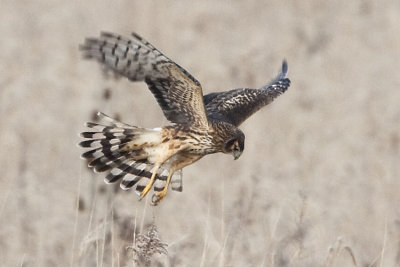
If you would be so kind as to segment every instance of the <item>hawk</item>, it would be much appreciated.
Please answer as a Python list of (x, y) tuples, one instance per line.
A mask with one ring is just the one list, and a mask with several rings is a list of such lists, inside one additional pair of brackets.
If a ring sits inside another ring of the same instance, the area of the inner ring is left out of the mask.
[(154, 193), (152, 201), (156, 206), (165, 196), (170, 184), (173, 190), (182, 191), (182, 181), (181, 170), (208, 154), (220, 152), (233, 155), (235, 160), (240, 157), (244, 149), (245, 134), (237, 127), (250, 116), (264, 106), (270, 103), (278, 96), (286, 91), (290, 85), (290, 81), (286, 76), (288, 72), (288, 64), (283, 61), (281, 70), (275, 79), (263, 87), (256, 89), (245, 88), (207, 94), (203, 96), (201, 85), (193, 76), (136, 33), (132, 33), (131, 39), (116, 34), (103, 32), (99, 38), (87, 38), (80, 48), (85, 58), (95, 59), (108, 69), (133, 81), (144, 81), (155, 97), (165, 116), (172, 124), (154, 129), (132, 126), (113, 119), (102, 113), (98, 113), (101, 123), (88, 122), (86, 126), (92, 130), (80, 133), (85, 140), (78, 144), (82, 147), (88, 149), (81, 157), (90, 161), (89, 166), (97, 172), (108, 171), (104, 182), (111, 183), (121, 180), (120, 187), (125, 190), (135, 186), (141, 200), (153, 187)]

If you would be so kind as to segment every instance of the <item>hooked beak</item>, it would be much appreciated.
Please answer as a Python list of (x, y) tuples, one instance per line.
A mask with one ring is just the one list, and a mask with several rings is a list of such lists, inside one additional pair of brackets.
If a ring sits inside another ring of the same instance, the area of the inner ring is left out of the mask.
[(233, 154), (234, 160), (236, 160), (241, 156), (242, 152), (243, 151), (236, 150), (232, 152), (234, 153)]

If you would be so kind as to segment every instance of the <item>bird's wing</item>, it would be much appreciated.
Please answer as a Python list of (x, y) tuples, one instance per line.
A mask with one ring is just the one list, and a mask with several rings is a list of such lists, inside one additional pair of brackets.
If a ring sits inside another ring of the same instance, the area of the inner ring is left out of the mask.
[(282, 65), (282, 69), (275, 79), (274, 79), (265, 86), (259, 89), (235, 89), (228, 91), (208, 94), (204, 96), (204, 102), (207, 116), (210, 118), (225, 121), (237, 126), (238, 126), (254, 113), (264, 106), (270, 103), (278, 96), (286, 91), (290, 85), (290, 80), (286, 76), (288, 72), (288, 67), (286, 61), (283, 61)]
[(184, 69), (163, 54), (151, 44), (137, 34), (133, 33), (131, 39), (110, 33), (103, 32), (99, 38), (87, 38), (84, 44), (79, 47), (83, 52), (84, 57), (97, 60), (107, 68), (112, 70), (116, 73), (126, 77), (132, 81), (145, 81), (155, 97), (167, 119), (174, 123), (195, 125), (199, 127), (207, 127), (208, 123), (204, 107), (202, 89), (200, 83)]

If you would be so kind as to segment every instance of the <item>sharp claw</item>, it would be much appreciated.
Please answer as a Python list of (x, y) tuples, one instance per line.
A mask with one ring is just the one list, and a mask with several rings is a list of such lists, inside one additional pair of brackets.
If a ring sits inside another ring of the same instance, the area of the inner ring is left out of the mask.
[(152, 203), (155, 207), (157, 205), (163, 200), (167, 193), (168, 186), (166, 185), (162, 191), (158, 192), (157, 191), (154, 195), (153, 193), (152, 199)]
[(160, 202), (161, 200), (159, 196), (157, 195), (159, 194), (153, 194), (152, 199), (152, 204), (153, 206), (157, 206)]
[(140, 200), (142, 200), (147, 194), (150, 190), (152, 185), (153, 184), (149, 182), (146, 186), (141, 193), (139, 201)]
[(155, 170), (154, 170), (149, 182), (143, 190), (140, 195), (139, 201), (140, 200), (142, 200), (147, 194), (150, 190), (154, 182), (155, 178), (156, 175), (159, 167), (156, 167)]

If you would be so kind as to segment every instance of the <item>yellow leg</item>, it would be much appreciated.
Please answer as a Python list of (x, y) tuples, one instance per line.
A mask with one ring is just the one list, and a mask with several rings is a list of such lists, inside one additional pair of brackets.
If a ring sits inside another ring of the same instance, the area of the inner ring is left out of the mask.
[(141, 193), (140, 198), (140, 200), (144, 198), (147, 194), (151, 188), (154, 182), (156, 174), (157, 174), (159, 167), (160, 166), (156, 166), (153, 172), (149, 182), (146, 186)]
[(171, 171), (167, 178), (166, 183), (162, 191), (156, 193), (155, 195), (155, 199), (153, 199), (153, 204), (156, 205), (160, 203), (163, 198), (164, 198), (167, 193), (168, 188), (171, 178), (173, 174)]

